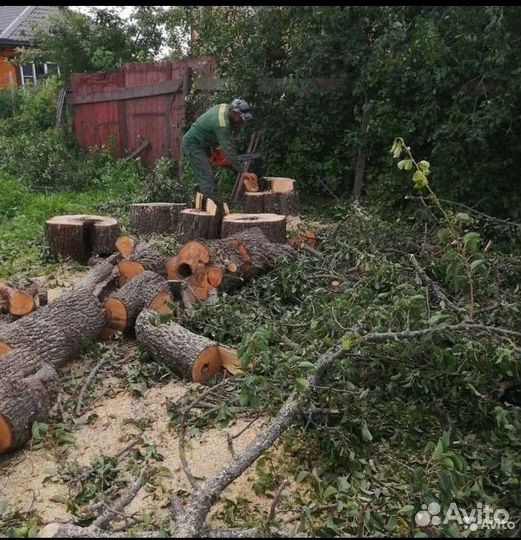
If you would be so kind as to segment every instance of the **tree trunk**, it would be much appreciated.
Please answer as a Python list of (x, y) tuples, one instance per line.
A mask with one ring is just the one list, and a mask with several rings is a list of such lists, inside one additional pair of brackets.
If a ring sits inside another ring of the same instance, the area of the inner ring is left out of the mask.
[(108, 217), (90, 215), (67, 215), (54, 217), (46, 221), (45, 233), (49, 246), (49, 252), (52, 257), (67, 257), (85, 264), (93, 253), (106, 254), (114, 253), (115, 247), (115, 242), (120, 232), (118, 220)]
[[(364, 146), (362, 146), (358, 149), (355, 171), (355, 176), (352, 196), (355, 200), (360, 197), (363, 187), (366, 156), (366, 150)], [(372, 107), (372, 103), (366, 103), (363, 107), (363, 112), (361, 122), (361, 128), (360, 130), (363, 136), (367, 132), (370, 115)]]
[(136, 321), (136, 336), (139, 342), (146, 346), (155, 360), (164, 364), (180, 377), (196, 382), (205, 383), (209, 381), (211, 377), (223, 370), (223, 362), (218, 343), (202, 336), (192, 333), (173, 321), (155, 326), (153, 322), (155, 318), (154, 312), (145, 309), (141, 312)]
[(213, 215), (206, 211), (191, 209), (184, 209), (180, 214), (178, 233), (179, 240), (184, 243), (197, 238), (207, 239), (219, 237), (219, 216)]
[(161, 310), (166, 299), (161, 293), (168, 292), (168, 283), (163, 277), (156, 273), (149, 271), (145, 271), (134, 279), (124, 285), (123, 287), (106, 299), (103, 305), (107, 322), (107, 327), (115, 330), (128, 331), (132, 330), (137, 316), (141, 310), (154, 304), (155, 299), (161, 304)]
[(162, 234), (173, 233), (177, 231), (180, 211), (186, 208), (186, 204), (182, 203), (171, 203), (161, 202), (159, 203), (146, 203), (132, 204), (130, 207), (130, 226), (137, 234)]
[(0, 356), (11, 350), (25, 348), (35, 352), (45, 361), (54, 366), (60, 366), (70, 359), (77, 355), (86, 344), (95, 340), (101, 333), (105, 325), (104, 313), (98, 300), (90, 293), (84, 289), (78, 288), (62, 296), (52, 304), (44, 307), (25, 317), (1, 329), (0, 340)]
[(38, 352), (21, 349), (12, 352), (2, 357), (3, 376), (0, 382), (0, 454), (15, 450), (24, 445), (31, 436), (31, 428), (34, 421), (46, 421), (58, 391), (58, 377), (55, 369), (41, 360)]
[(166, 276), (165, 258), (154, 245), (142, 242), (138, 244), (132, 253), (118, 264), (118, 268), (120, 273), (119, 282), (120, 287), (146, 270), (152, 271)]
[(298, 216), (299, 212), (299, 201), (298, 192), (294, 191), (289, 191), (287, 192), (273, 192), (271, 197), (265, 198), (264, 205), (264, 211), (267, 213), (272, 213), (282, 215), (287, 215)]
[(243, 203), (244, 213), (249, 214), (257, 214), (264, 213), (265, 211), (266, 204), (271, 204), (269, 201), (275, 197), (275, 193), (270, 191), (260, 191), (258, 192), (245, 192), (244, 194)]
[(271, 242), (278, 243), (286, 243), (286, 216), (273, 214), (260, 214), (256, 215), (235, 213), (224, 217), (222, 227), (222, 238), (235, 235), (247, 229), (256, 227), (260, 228)]

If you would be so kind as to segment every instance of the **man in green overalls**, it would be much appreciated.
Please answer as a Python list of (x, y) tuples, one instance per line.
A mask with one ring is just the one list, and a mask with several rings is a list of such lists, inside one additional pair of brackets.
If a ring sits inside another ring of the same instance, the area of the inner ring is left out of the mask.
[(218, 202), (215, 190), (215, 178), (210, 159), (212, 149), (220, 146), (234, 169), (238, 172), (242, 172), (241, 164), (231, 138), (232, 129), (237, 127), (253, 118), (248, 103), (241, 99), (234, 99), (231, 104), (219, 104), (212, 107), (197, 119), (185, 135), (182, 142), (183, 152), (193, 169), (201, 194)]

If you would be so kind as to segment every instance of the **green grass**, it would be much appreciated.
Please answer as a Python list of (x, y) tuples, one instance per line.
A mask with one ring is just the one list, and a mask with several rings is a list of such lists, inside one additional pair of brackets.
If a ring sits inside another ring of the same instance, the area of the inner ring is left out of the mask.
[(122, 219), (124, 225), (127, 204), (138, 194), (138, 186), (134, 178), (127, 182), (117, 181), (110, 186), (109, 182), (97, 188), (82, 192), (36, 193), (30, 191), (8, 176), (0, 174), (0, 192), (2, 196), (0, 203), (0, 279), (7, 279), (25, 276), (48, 275), (56, 270), (61, 264), (49, 260), (44, 233), (44, 225), (46, 220), (56, 215), (90, 213), (115, 216)]

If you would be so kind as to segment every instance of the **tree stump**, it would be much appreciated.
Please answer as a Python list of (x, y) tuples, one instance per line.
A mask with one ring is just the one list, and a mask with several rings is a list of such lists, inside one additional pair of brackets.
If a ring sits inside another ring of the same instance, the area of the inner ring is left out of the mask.
[(208, 239), (219, 238), (219, 228), (222, 218), (221, 216), (206, 211), (193, 209), (184, 209), (180, 213), (178, 232), (178, 237), (181, 242), (187, 242), (197, 238)]
[(179, 220), (179, 215), (182, 210), (186, 208), (186, 204), (182, 203), (173, 203), (159, 202), (157, 203), (142, 203), (130, 205), (130, 227), (138, 234), (164, 234), (173, 233), (177, 231)]
[(170, 296), (167, 282), (163, 277), (156, 273), (149, 271), (144, 271), (134, 279), (125, 284), (123, 287), (106, 299), (103, 305), (108, 328), (127, 332), (132, 330), (136, 319), (140, 311), (147, 307), (164, 312), (166, 303)]
[[(225, 363), (240, 365), (235, 351), (222, 346), (218, 343), (207, 338), (193, 333), (173, 321), (158, 325), (154, 325), (154, 320), (156, 316), (153, 311), (145, 309), (139, 315), (136, 321), (136, 338), (148, 349), (155, 360), (164, 364), (180, 377), (199, 383), (206, 383), (216, 374), (223, 370), (223, 356), (227, 356)], [(230, 356), (235, 357), (235, 361), (230, 360)]]
[(115, 242), (120, 233), (120, 227), (118, 222), (115, 218), (92, 215), (66, 215), (62, 216), (56, 216), (46, 221), (45, 233), (49, 248), (50, 255), (55, 258), (61, 257), (70, 258), (78, 262), (85, 264), (93, 254), (107, 255), (115, 252)]
[(261, 191), (257, 192), (247, 192), (244, 194), (243, 205), (245, 213), (273, 213), (283, 215), (293, 215), (295, 216), (299, 214), (299, 197), (296, 191), (281, 192), (269, 191)]
[(237, 213), (225, 216), (223, 220), (221, 234), (222, 238), (235, 235), (247, 229), (256, 227), (260, 228), (270, 241), (276, 243), (286, 243), (286, 216), (268, 213), (266, 214), (247, 214)]

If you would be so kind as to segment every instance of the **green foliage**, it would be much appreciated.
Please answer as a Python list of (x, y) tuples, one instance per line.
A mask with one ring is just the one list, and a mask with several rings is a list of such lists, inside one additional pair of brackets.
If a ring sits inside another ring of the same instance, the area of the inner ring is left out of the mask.
[[(178, 56), (183, 54), (180, 33), (195, 30), (199, 38), (189, 44), (192, 55), (208, 54), (217, 56), (220, 75), (228, 80), (225, 89), (213, 97), (216, 102), (239, 95), (253, 103), (254, 119), (250, 127), (262, 135), (261, 149), (267, 159), (270, 174), (296, 177), (302, 194), (330, 196), (328, 189), (341, 196), (351, 193), (358, 150), (367, 151), (365, 180), (367, 196), (392, 208), (403, 207), (403, 197), (411, 193), (397, 172), (389, 171), (384, 153), (390, 133), (404, 132), (406, 139), (414, 139), (419, 152), (440, 165), (432, 178), (439, 196), (463, 202), (494, 215), (520, 219), (520, 201), (514, 157), (520, 154), (521, 59), (519, 55), (521, 14), (517, 8), (496, 6), (398, 6), (373, 8), (364, 6), (234, 6), (172, 7), (167, 22), (168, 41)], [(269, 94), (259, 92), (259, 81), (266, 77), (294, 80), (283, 91)], [(312, 80), (319, 77), (340, 80), (335, 90), (320, 91)], [(371, 105), (366, 133), (361, 129), (362, 111)], [(250, 134), (244, 133), (244, 147)]]

